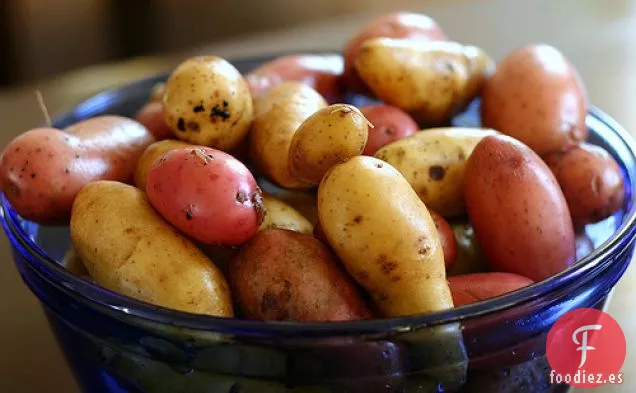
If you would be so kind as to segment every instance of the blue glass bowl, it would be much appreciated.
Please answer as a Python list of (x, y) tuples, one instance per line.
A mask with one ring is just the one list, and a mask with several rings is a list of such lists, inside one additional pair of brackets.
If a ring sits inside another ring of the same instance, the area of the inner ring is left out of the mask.
[[(317, 324), (249, 321), (194, 315), (161, 308), (113, 293), (68, 272), (59, 264), (69, 245), (68, 228), (43, 227), (21, 219), (2, 196), (2, 224), (13, 248), (14, 259), (24, 281), (40, 300), (52, 328), (83, 391), (93, 393), (135, 392), (154, 393), (182, 393), (375, 392), (561, 392), (568, 388), (548, 383), (549, 367), (545, 358), (546, 333), (558, 317), (572, 309), (584, 307), (602, 308), (607, 296), (627, 268), (633, 254), (636, 216), (633, 198), (636, 181), (636, 160), (633, 140), (618, 124), (598, 109), (593, 108), (587, 118), (591, 142), (604, 147), (616, 158), (624, 174), (627, 197), (623, 209), (604, 221), (587, 227), (587, 233), (597, 247), (592, 253), (567, 270), (547, 280), (498, 298), (446, 311), (411, 317), (368, 321)], [(153, 85), (168, 75), (160, 75), (92, 97), (56, 119), (55, 126), (62, 127), (97, 114), (118, 114), (132, 116), (146, 101)], [(455, 125), (478, 126), (477, 102), (454, 120)], [(253, 58), (233, 62), (243, 73), (271, 58)], [(350, 102), (359, 103), (360, 97), (350, 97)]]

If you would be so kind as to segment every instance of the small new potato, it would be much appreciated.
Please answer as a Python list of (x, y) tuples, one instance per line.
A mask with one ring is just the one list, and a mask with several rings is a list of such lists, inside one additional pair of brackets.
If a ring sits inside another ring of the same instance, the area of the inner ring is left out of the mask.
[(339, 266), (332, 253), (320, 242), (308, 235), (286, 230), (269, 228), (261, 231), (241, 249), (239, 253), (231, 262), (228, 277), (237, 306), (247, 319), (295, 321), (341, 321), (365, 319), (371, 318), (371, 314), (354, 283)]
[(367, 93), (367, 89), (363, 82), (360, 78), (355, 68), (355, 62), (359, 52), (363, 44), (370, 39), (378, 37), (397, 38), (405, 38), (411, 40), (429, 41), (438, 40), (446, 40), (447, 38), (445, 34), (437, 23), (430, 17), (423, 14), (408, 12), (396, 12), (375, 18), (361, 28), (347, 43), (343, 50), (344, 64), (344, 71), (342, 79), (345, 86), (350, 90), (359, 93)]
[(227, 151), (232, 149), (244, 139), (251, 125), (254, 115), (252, 98), (247, 83), (237, 69), (224, 59), (213, 56), (197, 56), (189, 59), (180, 64), (172, 73), (166, 83), (163, 97), (164, 117), (176, 137), (191, 144), (208, 146)]
[(188, 143), (178, 140), (168, 139), (153, 143), (147, 147), (137, 162), (137, 166), (135, 172), (135, 185), (144, 192), (146, 189), (147, 178), (149, 172), (156, 160), (169, 151), (185, 147), (190, 146)]
[(222, 274), (208, 258), (188, 239), (166, 223), (152, 208), (143, 192), (135, 187), (112, 181), (96, 181), (85, 186), (75, 199), (71, 216), (70, 233), (73, 246), (95, 282), (106, 288), (130, 297), (156, 305), (180, 311), (217, 316), (232, 317), (233, 311), (229, 288)]
[(339, 81), (343, 70), (343, 58), (339, 55), (300, 54), (282, 56), (264, 64), (249, 72), (245, 77), (254, 98), (271, 88), (285, 81), (296, 81), (311, 86), (329, 102), (333, 103), (342, 101), (343, 89)]
[(250, 239), (258, 230), (263, 220), (264, 214), (261, 191), (248, 168), (229, 154), (208, 147), (192, 146), (169, 151), (154, 163), (148, 174), (146, 189), (150, 203), (166, 220), (187, 235), (203, 244), (239, 245)]
[(407, 181), (394, 167), (371, 156), (356, 156), (344, 163), (334, 166), (323, 179), (318, 189), (318, 208), (320, 224), (329, 243), (353, 278), (368, 291), (385, 317), (404, 316), (448, 309), (454, 306), (446, 279), (443, 249), (435, 224), (429, 212)]
[(442, 41), (421, 42), (403, 39), (375, 38), (364, 43), (356, 59), (355, 65), (359, 75), (377, 98), (390, 105), (395, 106), (407, 112), (423, 127), (441, 126), (449, 123), (452, 117), (466, 108), (471, 101), (478, 95), (487, 77), (494, 67), (494, 63), (482, 49), (472, 46), (467, 46), (456, 42)]
[(561, 52), (548, 44), (526, 46), (513, 51), (497, 64), (497, 69), (485, 84), (482, 94), (481, 113), (483, 126), (493, 128), (523, 142), (541, 156), (547, 153), (559, 150), (586, 140), (589, 132), (585, 122), (588, 106), (586, 90), (577, 72)]
[(622, 173), (617, 163), (609, 153), (601, 147), (585, 143), (581, 143), (568, 149), (547, 154), (543, 158), (554, 174), (565, 196), (572, 219), (576, 228), (581, 228), (587, 224), (600, 221), (610, 216), (621, 208), (625, 199), (625, 191)]
[(147, 146), (156, 141), (153, 135), (141, 124), (135, 120), (119, 116), (105, 115), (81, 121), (63, 130), (52, 128), (37, 128), (26, 132), (13, 139), (4, 149), (0, 158), (0, 182), (4, 194), (15, 209), (23, 218), (42, 224), (67, 224), (74, 199), (83, 186), (95, 180), (114, 180), (126, 183), (132, 182), (137, 161)]
[(258, 178), (258, 182), (264, 194), (270, 195), (289, 205), (295, 209), (313, 225), (318, 221), (318, 217), (316, 196), (314, 190), (292, 190), (281, 188), (262, 178)]
[(297, 82), (287, 81), (270, 89), (254, 99), (255, 113), (255, 118), (249, 137), (249, 145), (250, 156), (254, 165), (258, 171), (278, 186), (290, 189), (308, 189), (314, 186), (298, 179), (291, 173), (289, 159), (289, 151), (293, 137), (299, 127), (306, 119), (317, 111), (327, 106), (325, 99), (311, 87)]
[(553, 174), (541, 158), (527, 146), (513, 138), (503, 135), (486, 136), (475, 148), (466, 165), (464, 180), (464, 194), (468, 215), (473, 226), (482, 251), (493, 270), (519, 274), (537, 282), (561, 272), (575, 262), (575, 235), (566, 200)]
[(306, 234), (311, 234), (313, 230), (312, 224), (300, 213), (290, 205), (270, 195), (265, 194), (262, 198), (264, 208), (266, 213), (263, 221), (259, 229), (261, 231), (267, 228), (277, 228), (290, 230)]
[(319, 110), (304, 121), (293, 136), (289, 150), (289, 162), (292, 175), (305, 182), (317, 185), (328, 170), (334, 165), (345, 161), (350, 158), (361, 154), (367, 142), (369, 123), (362, 113), (354, 106), (345, 104), (335, 104)]
[(530, 285), (534, 283), (531, 279), (516, 274), (496, 272), (491, 272), (487, 273), (480, 273), (461, 275), (449, 277), (448, 279), (455, 307), (459, 307), (465, 305), (500, 296)]
[(494, 130), (474, 128), (458, 128), (441, 128), (424, 130), (404, 139), (392, 143), (382, 148), (376, 152), (375, 157), (387, 162), (401, 172), (422, 200), (428, 207), (445, 217), (459, 216), (465, 212), (465, 206), (463, 192), (463, 179), (466, 162), (475, 147), (485, 136), (498, 134)]
[(361, 112), (373, 126), (369, 131), (367, 143), (362, 153), (364, 155), (373, 155), (381, 148), (393, 142), (413, 135), (419, 128), (416, 122), (405, 112), (398, 108), (383, 104), (362, 106), (359, 108)]

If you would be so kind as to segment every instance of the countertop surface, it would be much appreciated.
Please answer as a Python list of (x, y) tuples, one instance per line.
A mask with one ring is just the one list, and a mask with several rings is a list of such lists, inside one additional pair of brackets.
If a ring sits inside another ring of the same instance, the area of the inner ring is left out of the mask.
[[(592, 102), (612, 116), (631, 132), (636, 129), (636, 1), (622, 0), (581, 0), (421, 1), (414, 2), (395, 0), (389, 3), (393, 10), (411, 10), (427, 13), (437, 20), (452, 39), (484, 47), (495, 59), (499, 59), (512, 49), (531, 42), (546, 42), (560, 48), (579, 70)], [(0, 347), (4, 353), (0, 357), (0, 391), (13, 393), (54, 392), (74, 393), (78, 391), (35, 298), (22, 282), (13, 264), (7, 239), (3, 235), (0, 239), (0, 319)], [(135, 58), (127, 62), (83, 69), (36, 85), (0, 92), (0, 118), (3, 122), (0, 134), (0, 145), (4, 145), (17, 134), (43, 122), (33, 91), (37, 88), (41, 90), (48, 108), (53, 114), (58, 113), (99, 90), (117, 85), (170, 68), (182, 57)], [(391, 10), (388, 3), (384, 9), (362, 12), (315, 24), (212, 44), (195, 52), (220, 55), (228, 58), (275, 52), (323, 49), (336, 51), (356, 29), (376, 14)], [(631, 309), (636, 302), (636, 268), (631, 267), (618, 285), (608, 311), (620, 324), (625, 332), (628, 346), (626, 363), (623, 368), (625, 384), (596, 388), (599, 393), (636, 392), (636, 314)]]

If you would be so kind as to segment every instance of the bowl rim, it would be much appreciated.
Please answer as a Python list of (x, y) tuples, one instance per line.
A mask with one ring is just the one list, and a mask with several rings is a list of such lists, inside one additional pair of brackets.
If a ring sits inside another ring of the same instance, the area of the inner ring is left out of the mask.
[[(444, 325), (477, 318), (514, 308), (555, 292), (588, 275), (593, 278), (595, 274), (610, 267), (614, 256), (635, 239), (636, 230), (636, 203), (632, 200), (636, 194), (636, 168), (628, 168), (630, 182), (626, 202), (628, 208), (624, 213), (622, 223), (608, 239), (589, 254), (565, 270), (545, 280), (495, 298), (446, 310), (423, 314), (391, 318), (356, 321), (311, 323), (305, 322), (259, 321), (201, 315), (178, 311), (154, 305), (110, 291), (71, 273), (42, 250), (27, 234), (20, 223), (20, 218), (2, 193), (0, 203), (1, 222), (13, 248), (20, 247), (19, 251), (32, 269), (50, 284), (65, 292), (84, 305), (109, 311), (114, 315), (124, 318), (136, 318), (150, 322), (188, 329), (211, 331), (247, 336), (265, 336), (296, 337), (319, 336), (327, 337), (353, 335), (382, 334), (394, 332), (404, 332), (429, 326)], [(636, 162), (636, 143), (631, 135), (616, 121), (600, 109), (590, 106), (588, 117), (599, 121), (614, 132), (629, 154), (632, 161)], [(103, 91), (80, 104), (77, 108), (91, 100), (105, 100), (119, 93), (122, 89), (155, 80), (157, 75), (126, 85)]]

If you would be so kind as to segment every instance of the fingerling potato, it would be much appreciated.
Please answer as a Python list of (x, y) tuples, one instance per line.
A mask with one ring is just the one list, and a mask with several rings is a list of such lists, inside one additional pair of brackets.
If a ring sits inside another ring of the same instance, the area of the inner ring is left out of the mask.
[(286, 230), (269, 228), (261, 231), (245, 245), (231, 263), (228, 276), (236, 304), (246, 318), (263, 320), (306, 321), (340, 321), (366, 319), (372, 317), (357, 289), (344, 270), (340, 268), (330, 251), (320, 242), (308, 235)]
[(186, 60), (173, 71), (166, 83), (163, 98), (164, 114), (165, 120), (177, 138), (192, 144), (209, 146), (226, 151), (233, 149), (246, 136), (253, 119), (253, 101), (247, 84), (237, 69), (224, 59), (214, 56), (197, 56)]
[(343, 82), (349, 90), (359, 93), (367, 93), (368, 91), (363, 81), (359, 77), (355, 68), (355, 62), (361, 47), (367, 40), (378, 37), (397, 38), (406, 38), (410, 40), (419, 40), (423, 41), (436, 40), (446, 40), (447, 38), (445, 34), (437, 23), (427, 15), (409, 12), (396, 12), (375, 18), (360, 29), (348, 42), (343, 50), (344, 62)]
[(109, 179), (127, 183), (132, 182), (137, 161), (147, 146), (156, 141), (151, 133), (142, 125), (136, 121), (125, 117), (108, 115), (91, 118), (75, 124), (63, 130), (52, 128), (39, 128), (28, 131), (13, 139), (5, 148), (0, 159), (0, 181), (4, 194), (15, 209), (23, 218), (42, 224), (67, 224), (74, 199), (83, 186), (95, 180)]
[(405, 138), (414, 134), (419, 128), (416, 122), (405, 112), (397, 108), (388, 105), (380, 104), (362, 106), (359, 108), (361, 112), (373, 126), (368, 131), (368, 140), (362, 154), (367, 155), (372, 155), (381, 148), (395, 141)]
[(328, 105), (322, 96), (309, 86), (296, 82), (287, 81), (276, 86), (254, 100), (255, 110), (255, 116), (254, 123), (250, 132), (250, 156), (254, 165), (260, 173), (279, 186), (290, 189), (309, 189), (314, 185), (301, 181), (291, 174), (289, 159), (289, 151), (292, 139), (298, 128), (306, 119), (317, 111)]
[(369, 156), (357, 156), (341, 164), (334, 166), (323, 179), (318, 190), (318, 204), (319, 220), (324, 233), (330, 244), (352, 277), (368, 291), (385, 317), (391, 317), (417, 314), (453, 308), (452, 300), (446, 279), (443, 250), (433, 219), (425, 206), (403, 176), (389, 164)]
[(266, 213), (263, 221), (259, 229), (262, 230), (269, 228), (277, 228), (290, 230), (306, 234), (311, 234), (313, 230), (312, 224), (300, 213), (290, 205), (270, 195), (265, 194), (262, 198), (264, 208)]
[(292, 175), (304, 182), (317, 185), (325, 174), (333, 165), (343, 162), (352, 157), (361, 154), (367, 142), (369, 123), (362, 113), (354, 106), (346, 104), (335, 104), (319, 110), (304, 121), (293, 135), (289, 151), (289, 162)]
[(189, 146), (189, 144), (180, 140), (169, 139), (157, 142), (156, 142), (147, 147), (146, 149), (138, 160), (135, 172), (135, 185), (143, 191), (145, 191), (147, 181), (148, 173), (157, 159), (169, 151)]
[(463, 193), (463, 179), (466, 162), (475, 146), (486, 136), (498, 134), (494, 130), (471, 128), (438, 128), (425, 130), (409, 137), (392, 143), (382, 148), (375, 153), (375, 157), (387, 162), (399, 171), (407, 180), (422, 200), (428, 207), (445, 217), (459, 216), (465, 212), (465, 207)]
[(589, 133), (585, 120), (588, 102), (585, 88), (577, 72), (561, 52), (551, 46), (544, 44), (537, 45), (531, 44), (513, 51), (497, 63), (497, 69), (485, 84), (482, 93), (481, 112), (482, 124), (511, 136), (529, 146), (540, 156), (585, 141)]
[(407, 112), (423, 127), (441, 126), (447, 124), (454, 115), (465, 109), (478, 94), (487, 77), (494, 67), (494, 63), (484, 51), (477, 47), (463, 45), (457, 42), (439, 41), (422, 42), (403, 39), (375, 38), (364, 43), (355, 61), (355, 65), (359, 75), (376, 97), (387, 104), (395, 106)]
[(247, 74), (246, 79), (253, 97), (257, 96), (271, 88), (285, 81), (296, 81), (311, 86), (329, 102), (333, 103), (342, 101), (343, 91), (340, 81), (340, 77), (343, 71), (343, 58), (339, 55), (298, 54), (282, 56), (264, 64)]
[(144, 193), (135, 187), (112, 181), (96, 181), (83, 188), (76, 198), (71, 215), (70, 232), (73, 246), (78, 256), (84, 263), (90, 275), (99, 285), (127, 296), (156, 305), (190, 313), (229, 317), (233, 315), (232, 303), (227, 283), (218, 269), (193, 243), (167, 224), (151, 207)]
[(572, 222), (565, 198), (556, 180), (547, 165), (527, 146), (513, 138), (504, 135), (486, 136), (476, 147), (467, 162), (464, 178), (464, 195), (469, 216), (481, 248), (492, 270), (518, 274), (539, 281), (559, 273), (575, 262), (575, 237)]
[(572, 219), (576, 228), (581, 228), (587, 224), (601, 221), (620, 209), (625, 199), (625, 189), (621, 170), (615, 160), (606, 150), (599, 146), (583, 143), (567, 149), (547, 154), (543, 158), (554, 174), (565, 196)]

